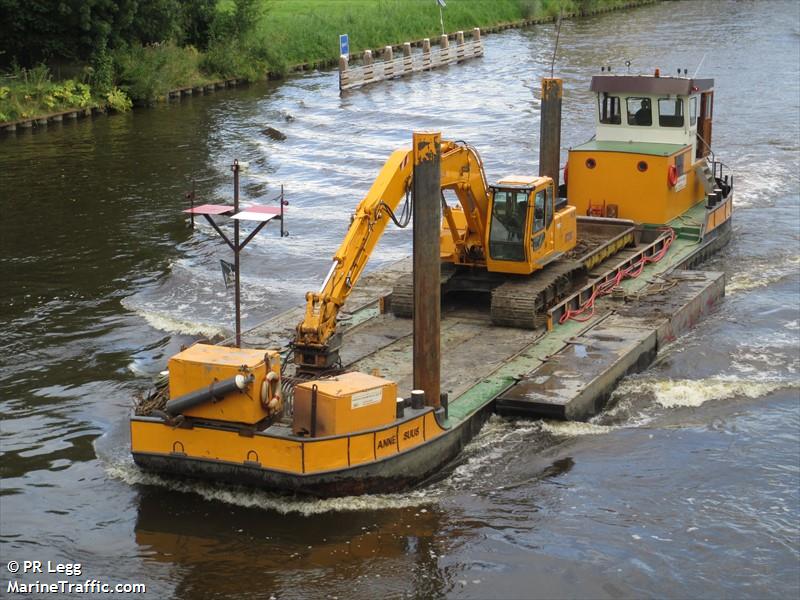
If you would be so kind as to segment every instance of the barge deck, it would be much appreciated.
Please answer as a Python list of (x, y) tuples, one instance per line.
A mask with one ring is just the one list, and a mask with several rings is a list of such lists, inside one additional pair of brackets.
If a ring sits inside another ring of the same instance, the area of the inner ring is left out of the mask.
[[(446, 305), (442, 313), (441, 333), (442, 357), (442, 390), (450, 396), (446, 427), (453, 427), (496, 400), (499, 413), (577, 420), (584, 420), (601, 411), (614, 384), (624, 375), (647, 367), (661, 347), (683, 334), (724, 295), (724, 275), (717, 273), (685, 270), (700, 263), (728, 241), (730, 222), (712, 237), (701, 241), (700, 235), (705, 208), (701, 203), (671, 224), (678, 235), (661, 261), (647, 266), (638, 278), (622, 281), (618, 298), (606, 297), (598, 300), (596, 314), (585, 322), (568, 321), (547, 331), (492, 326), (486, 306)], [(380, 310), (395, 280), (412, 269), (410, 257), (364, 275), (345, 306), (341, 323), (343, 338), (341, 358), (343, 369), (377, 373), (396, 382), (401, 395), (412, 389), (412, 321)], [(244, 333), (243, 343), (255, 347), (283, 347), (303, 313), (299, 307), (273, 317)], [(592, 270), (597, 277), (640, 252), (646, 244), (641, 243), (608, 258)], [(523, 409), (520, 398), (530, 396), (531, 382), (540, 380), (547, 373), (546, 388), (559, 397), (557, 401), (527, 400)], [(578, 378), (584, 380), (577, 388), (571, 382)], [(571, 371), (555, 367), (570, 364)]]

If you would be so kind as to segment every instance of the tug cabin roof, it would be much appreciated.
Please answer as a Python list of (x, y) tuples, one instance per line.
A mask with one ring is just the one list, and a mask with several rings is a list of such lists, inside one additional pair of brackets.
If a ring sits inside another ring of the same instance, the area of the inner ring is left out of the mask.
[(714, 79), (696, 79), (677, 77), (636, 76), (618, 75), (600, 75), (592, 77), (590, 90), (599, 93), (605, 92), (612, 93), (667, 95), (681, 95), (685, 96), (690, 94), (709, 91), (713, 89)]

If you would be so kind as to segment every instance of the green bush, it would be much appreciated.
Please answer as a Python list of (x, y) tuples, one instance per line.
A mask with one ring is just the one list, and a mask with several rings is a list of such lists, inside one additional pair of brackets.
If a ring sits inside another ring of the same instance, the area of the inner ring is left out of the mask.
[(72, 80), (67, 80), (59, 84), (55, 84), (46, 98), (55, 106), (79, 107), (82, 108), (89, 106), (92, 102), (91, 90), (89, 86), (83, 83), (77, 83)]
[(201, 62), (201, 67), (206, 73), (224, 78), (235, 77), (253, 81), (264, 78), (273, 61), (267, 50), (267, 45), (254, 39), (254, 33), (260, 20), (265, 13), (263, 0), (233, 0), (220, 5), (211, 27), (211, 42)]
[(151, 103), (165, 96), (170, 90), (191, 85), (198, 85), (208, 81), (199, 72), (200, 54), (192, 47), (181, 48), (170, 42), (146, 46), (136, 45), (113, 52), (117, 73), (117, 84), (136, 103)]
[(90, 65), (88, 68), (89, 77), (89, 81), (98, 93), (102, 94), (114, 87), (114, 60), (110, 53), (106, 48), (102, 48), (94, 53), (91, 58)]
[(522, 18), (527, 20), (533, 18), (538, 12), (538, 0), (520, 0), (520, 11)]
[(71, 79), (59, 82), (53, 82), (48, 68), (42, 64), (32, 69), (24, 69), (16, 68), (4, 77), (8, 84), (0, 87), (0, 122), (5, 121), (28, 118), (38, 115), (67, 110), (71, 108), (84, 108), (97, 103), (88, 85)]
[(210, 28), (212, 41), (229, 40), (233, 39), (244, 42), (255, 30), (260, 20), (265, 13), (265, 7), (262, 0), (232, 0), (232, 2), (220, 5)]
[(106, 104), (109, 109), (120, 112), (125, 112), (131, 110), (132, 106), (132, 102), (125, 92), (114, 86), (106, 95)]
[(268, 62), (264, 59), (263, 54), (255, 48), (234, 39), (229, 41), (216, 41), (211, 44), (201, 60), (201, 69), (210, 75), (222, 78), (236, 77), (252, 81), (265, 78), (268, 68)]

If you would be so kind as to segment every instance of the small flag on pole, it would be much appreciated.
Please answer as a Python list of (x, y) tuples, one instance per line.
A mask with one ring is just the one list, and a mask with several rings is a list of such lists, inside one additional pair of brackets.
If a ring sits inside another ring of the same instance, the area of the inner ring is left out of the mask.
[(226, 289), (235, 284), (235, 265), (224, 260), (220, 259), (220, 264)]
[(443, 20), (442, 8), (446, 7), (446, 5), (445, 0), (436, 0), (439, 7), (440, 17), (440, 23), (442, 31), (442, 35), (445, 35)]

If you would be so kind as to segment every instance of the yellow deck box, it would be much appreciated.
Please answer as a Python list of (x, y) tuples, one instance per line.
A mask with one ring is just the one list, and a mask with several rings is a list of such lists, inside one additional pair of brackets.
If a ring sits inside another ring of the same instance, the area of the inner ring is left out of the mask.
[(250, 424), (255, 424), (267, 417), (268, 412), (265, 406), (271, 397), (261, 398), (276, 391), (276, 384), (264, 385), (269, 370), (280, 376), (280, 363), (278, 353), (274, 351), (238, 348), (204, 344), (196, 344), (171, 357), (168, 364), (170, 399), (175, 399), (187, 393), (206, 388), (214, 382), (231, 378), (239, 374), (253, 374), (254, 380), (244, 391), (229, 393), (221, 400), (202, 404), (187, 410), (183, 414), (192, 417)]
[[(315, 437), (338, 435), (379, 427), (391, 423), (396, 417), (397, 383), (388, 380), (358, 372), (348, 372), (335, 377), (303, 383), (296, 386), (294, 394), (294, 406), (293, 429), (295, 434), (310, 434), (313, 430)], [(312, 427), (312, 389), (315, 384), (317, 388), (316, 427)]]

